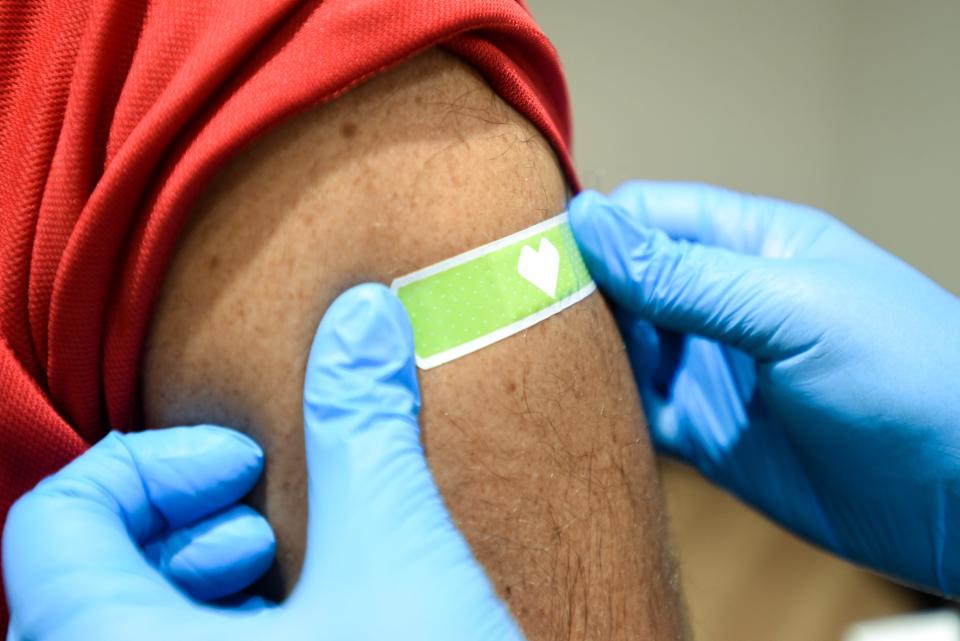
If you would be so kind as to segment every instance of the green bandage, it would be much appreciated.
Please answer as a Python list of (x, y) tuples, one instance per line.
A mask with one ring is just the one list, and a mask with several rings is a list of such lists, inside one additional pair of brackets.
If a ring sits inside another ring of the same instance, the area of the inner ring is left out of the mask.
[(596, 289), (576, 245), (565, 213), (527, 229), (394, 280), (391, 287), (405, 306), (413, 326), (417, 364), (422, 368), (428, 369), (470, 353), (529, 327), (583, 299)]

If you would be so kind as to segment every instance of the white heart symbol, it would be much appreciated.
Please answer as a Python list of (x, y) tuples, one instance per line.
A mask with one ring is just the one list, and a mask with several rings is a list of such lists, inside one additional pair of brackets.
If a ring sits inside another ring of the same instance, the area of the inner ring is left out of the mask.
[(525, 244), (521, 249), (517, 269), (518, 273), (525, 279), (552, 298), (555, 298), (560, 264), (560, 254), (556, 247), (546, 238), (541, 238), (538, 251)]

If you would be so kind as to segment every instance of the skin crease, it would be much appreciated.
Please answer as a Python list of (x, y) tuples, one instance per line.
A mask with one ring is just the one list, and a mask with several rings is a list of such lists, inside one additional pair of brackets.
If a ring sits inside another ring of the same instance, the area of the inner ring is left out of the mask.
[[(146, 351), (143, 384), (146, 417), (150, 427), (209, 422), (232, 426), (249, 433), (266, 448), (266, 477), (251, 501), (268, 516), (278, 535), (278, 566), (264, 584), (265, 592), (279, 597), (294, 584), (302, 557), (305, 520), (305, 480), (301, 413), (303, 370), (315, 327), (334, 296), (364, 280), (383, 282), (536, 223), (565, 209), (565, 185), (553, 152), (534, 127), (497, 97), (473, 70), (447, 54), (431, 50), (324, 105), (275, 128), (235, 158), (209, 186), (181, 240), (159, 300)], [(687, 635), (676, 575), (669, 553), (656, 469), (623, 345), (605, 302), (598, 294), (516, 336), (419, 376), (424, 400), (421, 423), (428, 461), (454, 518), (531, 641), (566, 639), (681, 639)]]

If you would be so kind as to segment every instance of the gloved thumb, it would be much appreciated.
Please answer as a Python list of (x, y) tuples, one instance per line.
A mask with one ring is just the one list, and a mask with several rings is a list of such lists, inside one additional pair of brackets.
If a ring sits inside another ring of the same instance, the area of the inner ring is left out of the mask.
[(448, 513), (427, 466), (420, 442), (418, 415), (420, 400), (414, 357), (412, 328), (400, 301), (384, 286), (368, 284), (349, 289), (330, 306), (318, 329), (309, 357), (304, 392), (304, 413), (309, 495), (308, 540), (304, 566), (299, 583), (288, 604), (315, 610), (319, 601), (331, 608), (356, 609), (354, 586), (362, 592), (364, 615), (354, 638), (395, 638), (397, 629), (420, 633), (420, 639), (458, 629), (476, 629), (477, 638), (515, 638), (513, 624)]
[(717, 247), (671, 238), (662, 230), (648, 226), (642, 212), (630, 212), (599, 193), (587, 191), (577, 196), (569, 206), (570, 224), (589, 270), (601, 288), (620, 308), (661, 328), (683, 333), (693, 333), (732, 345), (758, 358), (771, 357), (783, 347), (772, 343), (787, 309), (777, 309), (779, 273), (774, 261)]

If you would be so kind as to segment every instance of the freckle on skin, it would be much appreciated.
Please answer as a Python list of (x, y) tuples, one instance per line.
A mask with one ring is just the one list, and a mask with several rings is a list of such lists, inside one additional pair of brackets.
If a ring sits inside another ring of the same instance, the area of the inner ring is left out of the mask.
[(344, 138), (348, 139), (352, 138), (356, 135), (357, 129), (357, 124), (350, 122), (344, 122), (341, 127), (341, 134)]
[(220, 260), (218, 255), (214, 255), (209, 258), (207, 266), (209, 270), (212, 271), (216, 270), (219, 265)]

